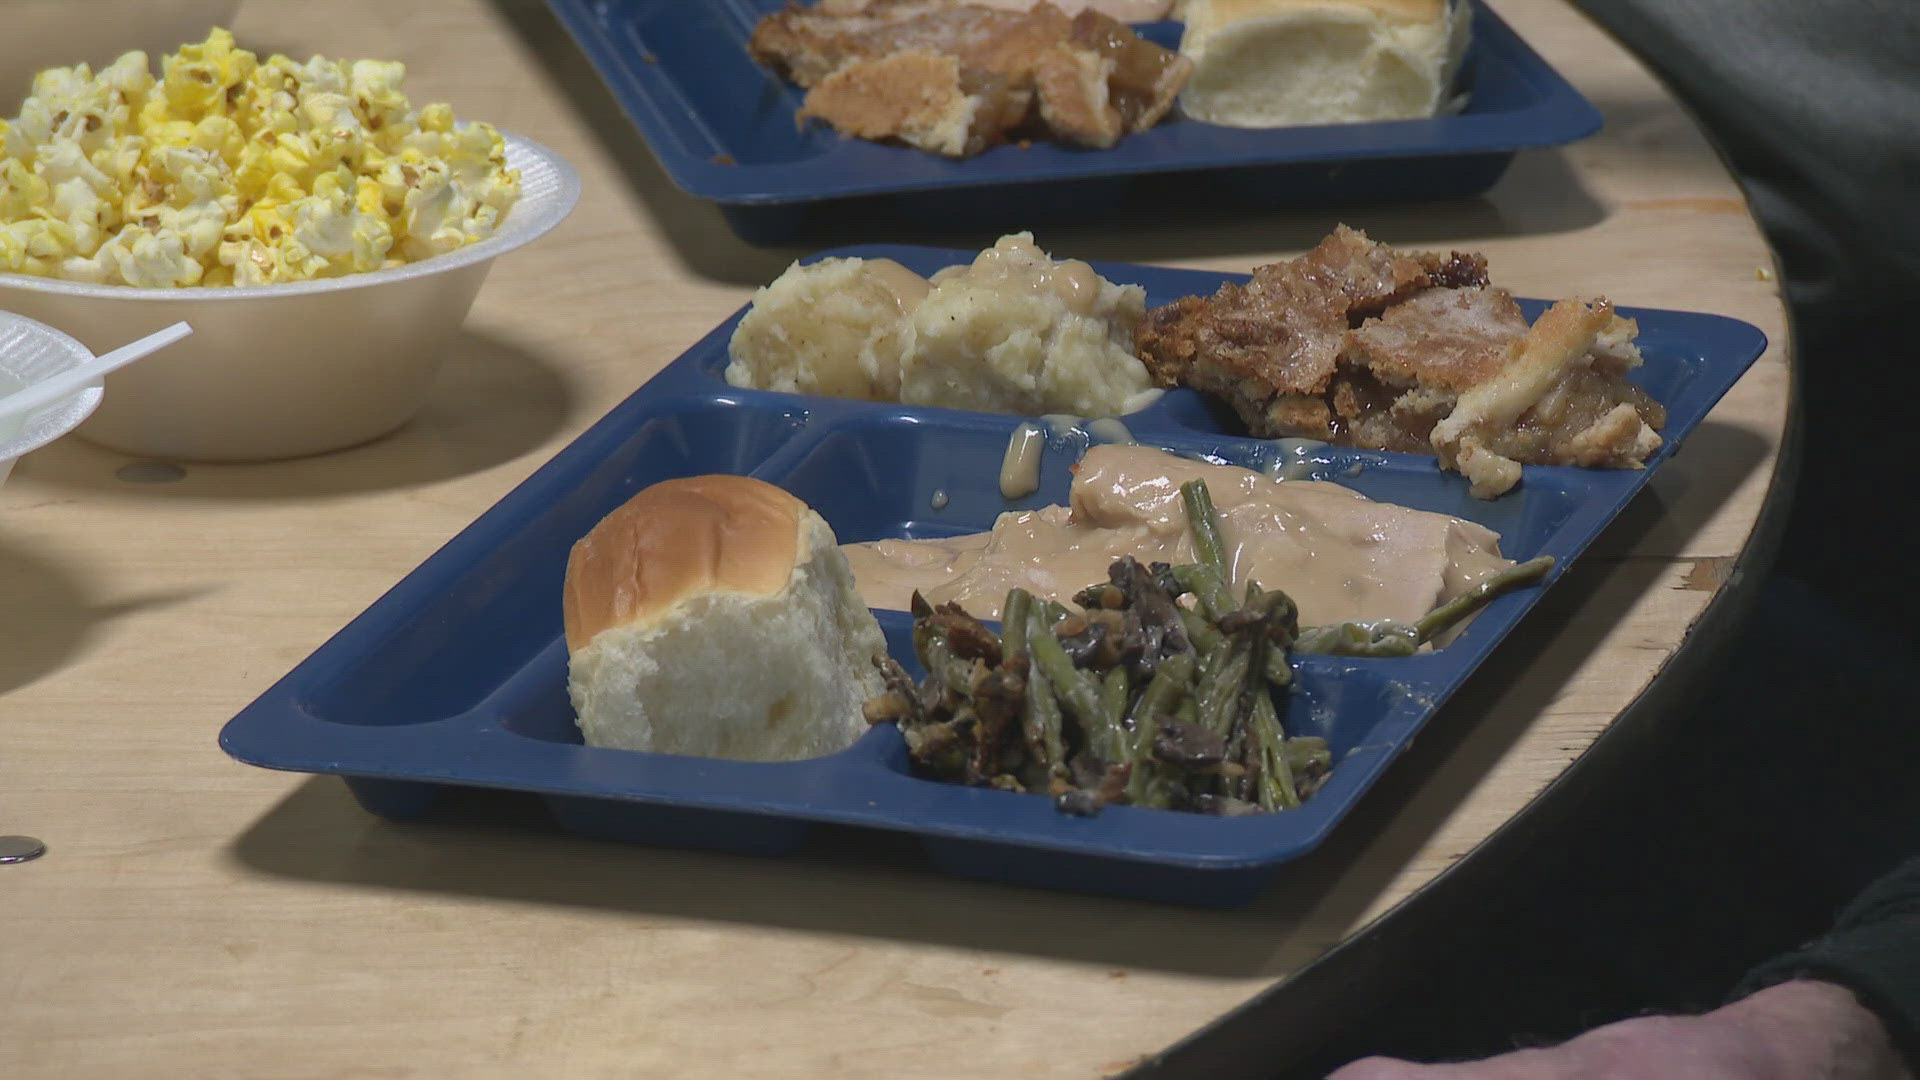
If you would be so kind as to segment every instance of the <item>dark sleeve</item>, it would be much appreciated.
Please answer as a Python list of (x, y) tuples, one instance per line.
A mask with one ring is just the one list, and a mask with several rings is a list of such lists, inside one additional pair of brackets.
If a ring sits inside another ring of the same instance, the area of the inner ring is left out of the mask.
[[(1913, 398), (1920, 393), (1920, 365), (1914, 364), (1910, 314), (1920, 283), (1920, 215), (1912, 209), (1920, 181), (1920, 76), (1920, 0), (1572, 0), (1637, 55), (1684, 101), (1724, 153), (1781, 263), (1783, 296), (1792, 306), (1796, 385), (1804, 435), (1799, 446), (1801, 482), (1775, 567), (1813, 586), (1856, 618), (1881, 625), (1905, 597), (1920, 597), (1920, 565), (1899, 545), (1855, 545), (1846, 561), (1832, 558), (1833, 536), (1878, 535), (1883, 482), (1905, 483), (1892, 469), (1857, 464), (1910, 457)], [(1609, 125), (1633, 138), (1671, 122), (1664, 111), (1632, 97), (1601, 102)]]
[(1886, 280), (1920, 282), (1920, 216), (1910, 212), (1913, 187), (1920, 179), (1920, 143), (1913, 126), (1920, 113), (1920, 80), (1913, 75), (1920, 50), (1920, 4), (1910, 0), (1576, 0), (1579, 6), (1641, 57), (1692, 108), (1739, 174), (1785, 265), (1790, 297), (1800, 309), (1829, 307), (1850, 310), (1896, 297), (1907, 287), (1885, 288)]
[(1846, 908), (1830, 933), (1798, 950), (1761, 964), (1743, 980), (1734, 997), (1741, 997), (1768, 986), (1805, 976), (1846, 986), (1869, 1009), (1878, 1015), (1915, 1074), (1920, 1076), (1920, 858), (1914, 858), (1872, 885)]

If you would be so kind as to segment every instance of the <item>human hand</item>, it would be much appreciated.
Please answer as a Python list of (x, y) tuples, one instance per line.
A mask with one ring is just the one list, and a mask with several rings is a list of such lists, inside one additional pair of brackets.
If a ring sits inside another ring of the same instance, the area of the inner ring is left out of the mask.
[(1367, 1058), (1338, 1069), (1327, 1080), (1646, 1080), (1665, 1077), (1741, 1080), (1912, 1080), (1877, 1017), (1841, 986), (1812, 980), (1797, 980), (1768, 988), (1714, 1012), (1699, 1016), (1647, 1016), (1609, 1024), (1555, 1047), (1522, 1050), (1477, 1062), (1423, 1065), (1383, 1058)]

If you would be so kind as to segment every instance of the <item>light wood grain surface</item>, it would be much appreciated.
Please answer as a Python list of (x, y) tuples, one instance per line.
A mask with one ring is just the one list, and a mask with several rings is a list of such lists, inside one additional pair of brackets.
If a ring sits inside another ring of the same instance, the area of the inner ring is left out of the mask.
[[(127, 459), (69, 438), (26, 458), (0, 493), (0, 831), (44, 838), (46, 858), (0, 870), (0, 1072), (11, 1077), (792, 1077), (1099, 1076), (1170, 1043), (1380, 918), (1525, 806), (1678, 654), (1699, 614), (1740, 566), (1769, 490), (1789, 408), (1786, 332), (1770, 256), (1735, 185), (1689, 118), (1644, 70), (1561, 0), (1497, 0), (1499, 11), (1605, 113), (1605, 133), (1564, 151), (1528, 152), (1485, 198), (1344, 212), (1343, 218), (1390, 242), (1486, 251), (1498, 280), (1525, 295), (1605, 294), (1619, 303), (1715, 311), (1759, 324), (1775, 344), (1659, 476), (1323, 847), (1249, 909), (1183, 910), (972, 883), (934, 875), (901, 843), (844, 840), (792, 859), (766, 860), (605, 844), (558, 834), (516, 804), (483, 802), (431, 823), (397, 826), (363, 814), (338, 780), (268, 772), (231, 762), (214, 745), (220, 725), (403, 575), (802, 252), (744, 245), (711, 208), (674, 191), (545, 8), (533, 3), (245, 0), (233, 27), (255, 49), (405, 60), (411, 92), (547, 143), (580, 168), (586, 193), (570, 221), (496, 267), (422, 416), (392, 438), (347, 452), (277, 465), (193, 466), (175, 483), (118, 480)], [(1054, 251), (1075, 256), (1235, 270), (1309, 247), (1334, 215), (1174, 208), (1041, 235)]]

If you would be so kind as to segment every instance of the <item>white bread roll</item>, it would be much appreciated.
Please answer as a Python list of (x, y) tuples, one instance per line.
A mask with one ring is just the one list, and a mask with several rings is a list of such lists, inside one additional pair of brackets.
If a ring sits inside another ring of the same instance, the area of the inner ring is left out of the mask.
[(1448, 0), (1188, 0), (1181, 12), (1185, 25), (1180, 51), (1195, 63), (1193, 73), (1179, 99), (1182, 110), (1193, 119), (1226, 126), (1269, 127), (1392, 120), (1433, 116), (1447, 103), (1452, 79), (1467, 46), (1470, 12)]
[(881, 631), (857, 591), (846, 559), (825, 521), (793, 495), (761, 481), (739, 476), (704, 476), (660, 482), (640, 492), (576, 543), (568, 560), (563, 601), (571, 699), (586, 743), (596, 746), (755, 761), (799, 760), (835, 752), (851, 744), (863, 731), (862, 703), (883, 688), (874, 661), (886, 651)]

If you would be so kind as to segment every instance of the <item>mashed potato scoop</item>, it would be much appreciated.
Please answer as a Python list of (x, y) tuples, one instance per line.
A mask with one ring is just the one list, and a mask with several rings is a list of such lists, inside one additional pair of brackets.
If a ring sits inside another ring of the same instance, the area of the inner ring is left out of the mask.
[(726, 380), (739, 387), (1026, 415), (1116, 416), (1143, 408), (1158, 395), (1143, 363), (1133, 355), (1133, 338), (1146, 310), (1142, 287), (1108, 282), (1083, 261), (1051, 258), (1024, 232), (1005, 236), (966, 264), (947, 267), (928, 280), (888, 259), (829, 258), (810, 265), (795, 264), (757, 293), (730, 340)]

